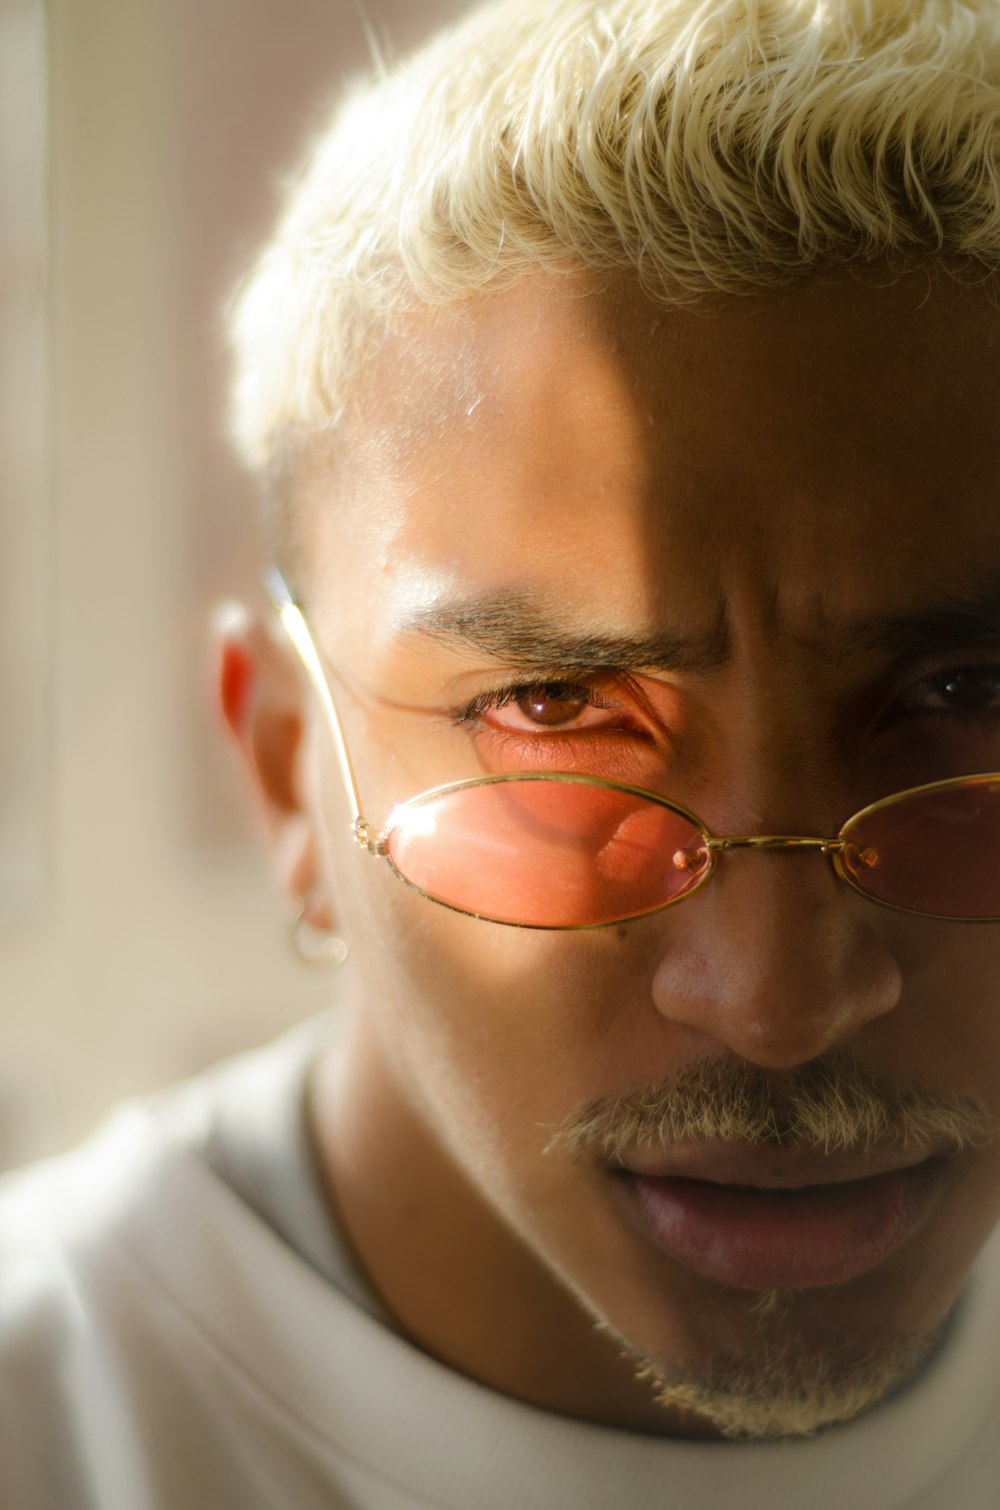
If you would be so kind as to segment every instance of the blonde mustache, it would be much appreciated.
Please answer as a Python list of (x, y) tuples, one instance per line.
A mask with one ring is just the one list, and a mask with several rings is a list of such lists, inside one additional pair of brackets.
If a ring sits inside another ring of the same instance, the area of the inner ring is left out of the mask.
[(689, 1067), (673, 1080), (594, 1100), (572, 1114), (549, 1141), (545, 1152), (598, 1153), (610, 1160), (621, 1160), (631, 1149), (705, 1141), (801, 1146), (830, 1153), (877, 1147), (911, 1150), (944, 1145), (953, 1150), (989, 1143), (994, 1132), (991, 1118), (976, 1097), (947, 1092), (919, 1084), (902, 1085), (873, 1076), (848, 1055), (831, 1055), (778, 1076), (742, 1062), (704, 1061)]

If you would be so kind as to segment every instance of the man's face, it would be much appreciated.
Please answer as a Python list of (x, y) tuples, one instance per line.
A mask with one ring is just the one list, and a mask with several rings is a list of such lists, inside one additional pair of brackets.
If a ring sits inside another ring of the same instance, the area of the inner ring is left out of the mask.
[[(834, 835), (848, 815), (885, 793), (965, 772), (1000, 770), (1000, 450), (994, 353), (1000, 318), (983, 296), (914, 279), (879, 288), (845, 280), (803, 293), (685, 313), (657, 310), (634, 288), (532, 279), (471, 309), (422, 318), (379, 354), (334, 465), (315, 464), (302, 492), (314, 531), (304, 604), (334, 680), (368, 818), (379, 827), (395, 804), (439, 783), (503, 769), (589, 771), (654, 789), (697, 813), (713, 833)], [(947, 1114), (1000, 1110), (1000, 925), (941, 922), (886, 910), (851, 892), (820, 853), (733, 851), (699, 893), (659, 915), (587, 932), (536, 931), (493, 925), (433, 905), (353, 847), (329, 738), (314, 720), (304, 747), (323, 873), (359, 967), (343, 1068), (317, 1082), (317, 1119), (337, 1198), (364, 1262), (404, 1326), (427, 1348), (475, 1376), (555, 1409), (652, 1429), (693, 1430), (714, 1418), (706, 1400), (736, 1396), (738, 1413), (715, 1424), (759, 1429), (737, 1404), (750, 1390), (777, 1399), (766, 1429), (794, 1431), (855, 1410), (905, 1372), (945, 1318), (1000, 1208), (996, 1143), (982, 1135), (961, 1146)], [(855, 1095), (844, 1146), (726, 1134), (712, 1100), (763, 1097), (781, 1118), (802, 1084)], [(699, 1137), (659, 1117), (677, 1085), (708, 1107)], [(848, 1402), (792, 1413), (773, 1378), (817, 1400), (823, 1371)], [(940, 1115), (904, 1146), (900, 1109), (911, 1095)], [(595, 1103), (615, 1138), (558, 1136)], [(888, 1108), (889, 1123), (862, 1128), (869, 1091)], [(647, 1364), (667, 1408), (634, 1382), (636, 1358)], [(886, 1360), (886, 1375), (866, 1384), (860, 1360)]]

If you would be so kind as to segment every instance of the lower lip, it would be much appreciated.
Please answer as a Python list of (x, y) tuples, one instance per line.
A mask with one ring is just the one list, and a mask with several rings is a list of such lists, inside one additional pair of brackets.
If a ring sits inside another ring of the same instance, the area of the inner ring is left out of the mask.
[(811, 1188), (785, 1195), (746, 1190), (682, 1178), (659, 1178), (626, 1173), (622, 1176), (632, 1208), (644, 1232), (668, 1255), (701, 1277), (733, 1288), (753, 1290), (820, 1287), (841, 1284), (868, 1272), (899, 1248), (926, 1216), (936, 1188), (936, 1166), (930, 1162), (862, 1180)]

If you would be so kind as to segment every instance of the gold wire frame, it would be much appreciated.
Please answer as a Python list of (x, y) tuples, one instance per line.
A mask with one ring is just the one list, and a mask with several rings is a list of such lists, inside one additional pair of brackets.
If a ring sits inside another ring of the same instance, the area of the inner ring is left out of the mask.
[[(500, 772), (438, 785), (394, 806), (385, 828), (377, 831), (364, 815), (357, 779), (327, 673), (303, 614), (278, 567), (267, 567), (262, 585), (300, 657), (328, 722), (344, 787), (351, 809), (351, 830), (358, 845), (374, 857), (384, 859), (392, 872), (413, 892), (456, 913), (503, 926), (552, 931), (581, 931), (614, 926), (656, 914), (691, 898), (714, 874), (720, 854), (740, 848), (764, 851), (817, 851), (829, 857), (836, 875), (867, 902), (902, 914), (958, 923), (1000, 923), (1000, 915), (960, 917), (901, 906), (867, 892), (845, 866), (844, 855), (851, 829), (878, 811), (922, 794), (986, 782), (1000, 783), (1000, 772), (971, 773), (910, 787), (875, 800), (851, 815), (833, 838), (796, 835), (713, 835), (700, 817), (678, 803), (643, 788), (597, 776), (563, 772)], [(685, 820), (701, 837), (709, 862), (689, 887), (656, 906), (598, 922), (575, 924), (530, 923), (498, 918), (450, 903), (419, 886), (398, 869), (387, 846), (390, 837), (407, 813), (449, 794), (476, 787), (522, 782), (576, 784), (621, 792), (649, 802)]]

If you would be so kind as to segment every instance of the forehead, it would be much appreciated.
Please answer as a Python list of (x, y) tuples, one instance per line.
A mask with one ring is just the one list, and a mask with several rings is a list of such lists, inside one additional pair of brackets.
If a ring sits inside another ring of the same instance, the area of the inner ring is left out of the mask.
[(846, 279), (753, 301), (720, 299), (693, 310), (667, 310), (649, 301), (635, 285), (538, 276), (471, 306), (419, 316), (379, 352), (342, 438), (336, 471), (319, 465), (310, 479), (307, 502), (314, 525), (318, 607), (338, 635), (364, 621), (373, 647), (432, 605), (505, 594), (527, 598), (570, 631), (653, 633), (664, 619), (701, 633), (734, 615), (814, 641), (880, 604), (906, 611), (927, 598), (965, 591), (988, 564), (1000, 565), (1000, 470), (995, 363), (1000, 316), (984, 294), (921, 275), (882, 285)]

